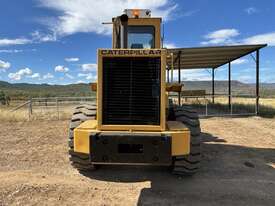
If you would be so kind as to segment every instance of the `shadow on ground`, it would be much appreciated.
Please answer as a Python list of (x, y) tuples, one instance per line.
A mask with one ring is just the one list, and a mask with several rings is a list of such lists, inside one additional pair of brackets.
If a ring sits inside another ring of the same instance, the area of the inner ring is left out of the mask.
[(275, 164), (275, 149), (252, 148), (226, 144), (225, 140), (207, 133), (202, 133), (203, 144), (202, 145), (202, 159), (200, 172), (192, 177), (181, 177), (170, 174), (168, 168), (164, 167), (147, 167), (125, 166), (103, 166), (97, 171), (90, 173), (82, 173), (88, 177), (94, 179), (105, 181), (131, 183), (147, 181), (151, 181), (151, 187), (142, 189), (138, 201), (137, 205), (232, 205), (274, 205), (275, 199), (274, 195), (275, 187), (275, 169), (270, 165)]

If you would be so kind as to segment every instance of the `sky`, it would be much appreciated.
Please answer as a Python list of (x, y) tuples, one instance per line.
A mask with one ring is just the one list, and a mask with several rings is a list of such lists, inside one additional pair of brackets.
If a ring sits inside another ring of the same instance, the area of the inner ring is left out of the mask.
[[(0, 25), (0, 80), (15, 83), (19, 82), (57, 84), (86, 83), (96, 81), (97, 55), (97, 48), (111, 48), (111, 25), (102, 25), (102, 22), (110, 22), (112, 17), (121, 15), (125, 8), (142, 8), (151, 9), (153, 16), (163, 18), (165, 33), (165, 46), (169, 48), (175, 48), (244, 44), (257, 44), (268, 43), (268, 47), (261, 50), (260, 57), (260, 81), (266, 83), (275, 83), (275, 0), (269, 0), (191, 0), (100, 0), (26, 0), (22, 1), (16, 0), (1, 0)], [(248, 83), (255, 83), (255, 63), (252, 56), (247, 56), (232, 63), (232, 79)], [(182, 71), (183, 80), (211, 80), (210, 71), (206, 69)], [(223, 66), (216, 71), (216, 80), (227, 80), (227, 67)]]

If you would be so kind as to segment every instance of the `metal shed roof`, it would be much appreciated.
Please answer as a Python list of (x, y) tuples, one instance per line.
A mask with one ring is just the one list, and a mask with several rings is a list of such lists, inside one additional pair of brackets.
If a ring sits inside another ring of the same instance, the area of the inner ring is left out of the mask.
[(172, 60), (174, 63), (174, 69), (179, 69), (178, 65), (180, 64), (180, 69), (193, 69), (210, 68), (214, 69), (240, 58), (251, 53), (260, 49), (267, 46), (266, 44), (261, 44), (257, 45), (245, 45), (231, 46), (209, 47), (187, 48), (183, 48), (167, 49), (167, 61), (168, 69), (171, 69), (172, 65)]

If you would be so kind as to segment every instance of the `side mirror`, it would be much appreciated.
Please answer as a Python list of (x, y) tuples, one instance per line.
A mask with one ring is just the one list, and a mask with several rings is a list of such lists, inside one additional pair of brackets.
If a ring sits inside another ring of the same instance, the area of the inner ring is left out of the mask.
[(123, 24), (128, 22), (128, 15), (124, 14), (120, 16), (120, 20), (122, 23)]

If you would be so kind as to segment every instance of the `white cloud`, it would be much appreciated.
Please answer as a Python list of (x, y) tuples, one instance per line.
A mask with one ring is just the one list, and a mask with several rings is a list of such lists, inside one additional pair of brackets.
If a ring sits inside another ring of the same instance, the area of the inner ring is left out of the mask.
[(69, 68), (66, 67), (62, 65), (59, 65), (55, 67), (55, 72), (61, 72), (65, 73), (69, 71)]
[(84, 77), (88, 76), (88, 74), (80, 73), (79, 72), (78, 77)]
[(70, 62), (78, 62), (79, 60), (79, 58), (75, 57), (71, 58), (65, 58), (65, 61)]
[(96, 71), (97, 67), (97, 64), (91, 63), (87, 64), (82, 64), (81, 67), (83, 72)]
[(275, 46), (275, 32), (266, 33), (260, 34), (245, 38), (241, 39), (236, 39), (240, 34), (238, 30), (234, 29), (221, 29), (223, 30), (218, 30), (210, 33), (204, 36), (204, 38), (208, 40), (206, 41), (201, 42), (202, 45), (231, 45), (250, 44), (268, 44), (268, 46)]
[(3, 69), (5, 70), (10, 68), (11, 66), (12, 65), (8, 62), (7, 62), (0, 60), (0, 70)]
[(8, 77), (13, 80), (21, 80), (24, 76), (28, 76), (32, 75), (32, 70), (28, 68), (24, 68), (26, 69), (22, 69), (14, 73), (9, 73)]
[(201, 10), (198, 9), (196, 10), (191, 10), (186, 12), (181, 15), (184, 17), (190, 17), (199, 12)]
[[(193, 69), (189, 70), (182, 70), (181, 73), (181, 80), (184, 81), (206, 81), (211, 80), (211, 74), (205, 70), (199, 69)], [(178, 71), (176, 70), (174, 70), (173, 75), (173, 80), (176, 82), (178, 82)], [(170, 71), (169, 78), (171, 78), (171, 73)]]
[(24, 38), (9, 39), (5, 38), (6, 39), (0, 39), (0, 46), (6, 46), (17, 45), (21, 45), (31, 43), (32, 41), (28, 39)]
[(97, 80), (97, 75), (96, 74), (88, 73), (83, 74), (85, 73), (80, 73), (79, 72), (78, 77), (85, 77), (86, 80), (95, 81)]
[(172, 48), (177, 48), (177, 47), (174, 43), (168, 42), (164, 42), (163, 48), (164, 47), (165, 48), (169, 48), (167, 49)]
[(84, 81), (80, 80), (79, 79), (76, 83), (76, 84), (80, 84), (85, 83)]
[(218, 30), (210, 33), (205, 36), (206, 39), (226, 39), (234, 37), (239, 35), (239, 31), (235, 29), (220, 29), (222, 30)]
[(203, 37), (208, 40), (206, 41), (201, 42), (201, 44), (205, 45), (218, 44), (233, 44), (235, 43), (233, 39), (235, 37), (240, 35), (239, 31), (235, 29), (223, 29), (219, 30), (209, 33)]
[(41, 75), (40, 73), (33, 73), (31, 69), (27, 68), (23, 69), (22, 69), (14, 73), (9, 73), (8, 77), (13, 80), (20, 80), (24, 77), (30, 78), (33, 79), (43, 80), (55, 78), (54, 77), (52, 74), (48, 73), (42, 76)]
[(268, 44), (270, 46), (275, 46), (275, 32), (271, 32), (271, 33), (260, 34), (258, 35), (252, 36), (243, 40), (243, 43), (248, 44)]
[(21, 75), (31, 75), (32, 74), (32, 70), (28, 68), (24, 68), (26, 69), (22, 69), (17, 72)]
[(124, 9), (129, 8), (147, 8), (151, 9), (154, 16), (161, 16), (166, 20), (170, 18), (172, 12), (177, 6), (173, 1), (163, 0), (150, 0), (152, 1), (144, 0), (135, 1), (131, 0), (100, 0), (102, 1), (94, 0), (75, 0), (71, 1), (67, 0), (39, 0), (41, 6), (55, 10), (61, 13), (57, 16), (53, 22), (52, 17), (50, 21), (45, 20), (50, 29), (54, 31), (60, 36), (73, 34), (79, 32), (93, 32), (99, 34), (111, 34), (112, 28), (110, 25), (102, 25), (102, 22), (111, 22), (112, 17), (116, 16), (121, 15)]
[(0, 53), (19, 53), (23, 52), (23, 50), (13, 49), (2, 49), (4, 50), (0, 50)]
[(258, 11), (255, 7), (249, 7), (245, 9), (245, 12), (249, 15), (259, 12)]
[(232, 64), (237, 65), (244, 64), (248, 62), (248, 60), (246, 59), (236, 59), (238, 60), (234, 60), (232, 63)]
[(85, 78), (88, 80), (92, 81), (96, 81), (97, 79), (97, 75), (90, 74)]
[(71, 75), (67, 73), (66, 72), (65, 76), (70, 79), (74, 79), (75, 78)]
[(40, 79), (40, 74), (39, 73), (35, 73), (31, 75), (30, 78), (36, 78)]
[(57, 41), (57, 37), (55, 33), (50, 34), (46, 34), (42, 33), (41, 32), (36, 30), (37, 31), (35, 31), (31, 33), (33, 43), (34, 42), (39, 42), (37, 43), (44, 42), (50, 42)]
[(34, 52), (38, 50), (34, 49), (23, 49), (25, 50), (17, 49), (0, 49), (0, 53), (11, 53), (9, 54), (14, 53), (30, 52)]
[(55, 77), (50, 73), (48, 73), (42, 76), (44, 77), (41, 78), (46, 79), (51, 79)]
[[(181, 72), (182, 80), (185, 81), (207, 81), (211, 79), (211, 75), (205, 70), (201, 70), (196, 69), (192, 70), (184, 70)], [(178, 74), (175, 70), (175, 75), (174, 79), (176, 79), (177, 81), (178, 75)]]
[(238, 79), (240, 81), (246, 83), (251, 83), (255, 82), (255, 77), (252, 75), (245, 75), (243, 74), (239, 76)]
[[(35, 31), (30, 34), (32, 36), (29, 38), (18, 38), (12, 39), (8, 38), (0, 39), (0, 46), (6, 46), (21, 45), (35, 43), (48, 42), (53, 41), (57, 41), (57, 37), (54, 31), (52, 34), (45, 34), (38, 31)], [(17, 53), (23, 51), (21, 50), (2, 50), (2, 52), (11, 53)]]

